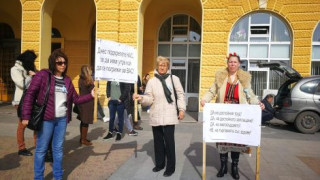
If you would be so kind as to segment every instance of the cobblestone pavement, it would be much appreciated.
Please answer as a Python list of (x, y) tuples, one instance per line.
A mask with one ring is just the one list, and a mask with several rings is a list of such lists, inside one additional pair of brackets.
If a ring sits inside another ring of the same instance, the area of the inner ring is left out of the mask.
[[(177, 125), (175, 130), (177, 162), (176, 171), (171, 177), (165, 179), (162, 175), (164, 170), (154, 174), (151, 170), (154, 166), (153, 143), (151, 127), (148, 124), (148, 113), (142, 113), (142, 126), (144, 130), (139, 132), (138, 136), (128, 136), (126, 133), (120, 142), (115, 142), (114, 139), (106, 141), (102, 139), (107, 133), (108, 123), (104, 123), (100, 120), (89, 127), (88, 139), (92, 140), (94, 146), (79, 146), (79, 121), (74, 118), (72, 122), (68, 125), (64, 150), (64, 179), (79, 180), (83, 180), (87, 179), (94, 180), (145, 180), (177, 179), (188, 180), (194, 180), (201, 179), (202, 173), (202, 123), (193, 121), (189, 115), (184, 122), (194, 122), (192, 123), (181, 123)], [(260, 168), (260, 180), (320, 180), (320, 133), (310, 134), (302, 134), (297, 132), (293, 126), (287, 125), (281, 121), (277, 120), (272, 120), (272, 125), (268, 127), (262, 128)], [(9, 105), (0, 105), (0, 180), (25, 180), (33, 179), (33, 156), (30, 157), (18, 156), (17, 152), (16, 137), (16, 133), (17, 119), (15, 110)], [(251, 180), (255, 179), (255, 169), (256, 165), (255, 152), (253, 150), (251, 158), (247, 155), (241, 155), (239, 164), (240, 172), (240, 180)], [(219, 157), (214, 144), (207, 144), (207, 152), (206, 175), (207, 179), (222, 179), (215, 176), (220, 166)], [(26, 129), (26, 145), (34, 154), (34, 148), (32, 135), (32, 131)], [(52, 167), (51, 163), (46, 163), (45, 175), (45, 179), (52, 179)], [(230, 169), (230, 162), (229, 165), (229, 171), (222, 180), (231, 180)]]

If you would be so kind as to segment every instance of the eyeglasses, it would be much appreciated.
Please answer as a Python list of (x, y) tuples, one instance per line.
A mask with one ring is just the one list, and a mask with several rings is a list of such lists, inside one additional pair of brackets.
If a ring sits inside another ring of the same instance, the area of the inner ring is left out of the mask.
[(59, 61), (54, 63), (58, 64), (56, 65), (62, 66), (63, 64), (66, 65), (68, 64), (65, 62)]

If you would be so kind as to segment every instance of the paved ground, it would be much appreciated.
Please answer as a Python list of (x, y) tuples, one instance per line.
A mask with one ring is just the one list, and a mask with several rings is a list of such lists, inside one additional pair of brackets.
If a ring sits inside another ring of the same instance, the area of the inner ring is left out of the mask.
[[(172, 177), (166, 178), (162, 176), (163, 170), (155, 174), (151, 170), (154, 166), (152, 132), (148, 122), (148, 113), (142, 113), (142, 121), (143, 131), (139, 131), (139, 136), (135, 137), (125, 135), (122, 141), (116, 143), (115, 140), (103, 141), (102, 138), (106, 133), (108, 125), (99, 120), (94, 125), (90, 126), (89, 139), (93, 140), (94, 146), (86, 147), (79, 146), (79, 121), (74, 119), (68, 126), (67, 131), (64, 152), (64, 179), (80, 180), (84, 179), (97, 180), (103, 180), (107, 179), (114, 180), (129, 180), (171, 179), (194, 180), (201, 179), (202, 173), (202, 122), (192, 123), (192, 118), (188, 116), (185, 123), (176, 126), (176, 151), (177, 159), (176, 172)], [(273, 125), (262, 129), (260, 176), (260, 180), (320, 180), (320, 133), (309, 135), (299, 133), (291, 126), (285, 124), (277, 120), (272, 120)], [(19, 157), (17, 153), (16, 140), (15, 136), (16, 132), (16, 124), (17, 118), (14, 110), (11, 106), (5, 105), (0, 105), (0, 179), (6, 180), (15, 179), (32, 179), (33, 175), (33, 156), (29, 157)], [(214, 144), (207, 144), (207, 165), (206, 176), (208, 180), (217, 179), (216, 174), (220, 166), (218, 155)], [(240, 168), (240, 180), (255, 179), (255, 152), (254, 150), (251, 157), (245, 155), (241, 155), (239, 168)], [(31, 130), (26, 130), (26, 142), (29, 149), (34, 152), (33, 140)], [(46, 179), (52, 179), (52, 169), (50, 163), (46, 163), (45, 175)], [(232, 179), (230, 172), (224, 177), (218, 179)]]

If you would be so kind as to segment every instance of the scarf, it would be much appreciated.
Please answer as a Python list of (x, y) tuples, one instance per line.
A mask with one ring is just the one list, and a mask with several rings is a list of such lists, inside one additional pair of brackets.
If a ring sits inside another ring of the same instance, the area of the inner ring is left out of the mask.
[(155, 74), (155, 77), (159, 79), (161, 82), (163, 87), (164, 93), (166, 97), (168, 103), (172, 103), (173, 101), (171, 97), (171, 93), (166, 84), (165, 80), (170, 74), (161, 75), (157, 74)]

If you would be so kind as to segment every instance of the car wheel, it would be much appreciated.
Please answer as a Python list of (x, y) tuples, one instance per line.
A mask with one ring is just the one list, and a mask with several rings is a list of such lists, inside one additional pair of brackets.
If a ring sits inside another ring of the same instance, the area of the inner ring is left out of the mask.
[(320, 128), (320, 118), (318, 114), (310, 111), (305, 111), (307, 112), (303, 112), (298, 115), (295, 121), (295, 127), (301, 132), (307, 134), (311, 134), (317, 132)]

